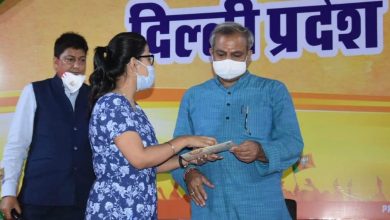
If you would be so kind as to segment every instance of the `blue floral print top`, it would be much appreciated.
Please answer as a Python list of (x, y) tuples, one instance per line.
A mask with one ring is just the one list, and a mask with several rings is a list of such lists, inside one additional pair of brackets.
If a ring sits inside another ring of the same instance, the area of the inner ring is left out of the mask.
[(89, 137), (91, 144), (93, 155), (93, 165), (96, 176), (96, 180), (91, 189), (87, 205), (86, 216), (86, 220), (92, 220), (97, 219), (101, 220), (140, 219), (157, 219), (156, 168), (137, 169), (131, 165), (114, 143), (114, 139), (118, 136), (127, 131), (134, 131), (139, 134), (145, 147), (148, 146), (156, 145), (157, 141), (154, 130), (143, 110), (137, 104), (135, 109), (133, 109), (127, 99), (122, 95), (115, 93), (108, 93), (100, 98), (96, 103), (92, 112), (89, 128)]

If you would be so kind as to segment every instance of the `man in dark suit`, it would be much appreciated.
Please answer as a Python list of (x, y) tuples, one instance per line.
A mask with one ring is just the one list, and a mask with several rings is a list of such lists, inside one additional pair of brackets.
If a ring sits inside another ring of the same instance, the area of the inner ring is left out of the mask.
[[(90, 89), (84, 82), (86, 66), (86, 58), (88, 47), (86, 40), (80, 35), (72, 32), (68, 32), (61, 35), (56, 41), (54, 47), (54, 57), (53, 61), (56, 75), (52, 78), (28, 84), (23, 90), (19, 99), (11, 126), (3, 157), (4, 177), (2, 183), (2, 199), (0, 208), (7, 220), (11, 219), (11, 210), (15, 209), (26, 220), (71, 220), (84, 219), (85, 208), (90, 188), (95, 178), (92, 167), (92, 159), (88, 136), (88, 97)], [(24, 160), (26, 160), (22, 187), (17, 198), (19, 178), (22, 170)]]

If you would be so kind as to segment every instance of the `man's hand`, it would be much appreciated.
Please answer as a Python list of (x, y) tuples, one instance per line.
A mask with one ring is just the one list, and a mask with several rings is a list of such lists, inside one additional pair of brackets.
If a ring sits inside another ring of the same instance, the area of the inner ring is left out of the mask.
[(260, 144), (254, 141), (244, 141), (244, 142), (237, 146), (232, 147), (230, 150), (239, 160), (246, 163), (250, 163), (256, 160), (260, 160), (264, 162), (268, 161), (267, 160)]
[(195, 169), (191, 169), (185, 176), (185, 180), (190, 197), (192, 198), (195, 203), (199, 206), (205, 206), (205, 203), (207, 199), (207, 193), (205, 192), (203, 184), (211, 188), (214, 188), (214, 185), (199, 171)]
[(21, 213), (21, 209), (16, 197), (14, 196), (6, 196), (2, 198), (0, 205), (0, 209), (3, 214), (5, 218), (5, 220), (13, 220), (13, 218), (11, 216), (11, 210), (15, 208), (18, 213)]
[(214, 162), (214, 161), (223, 159), (223, 157), (217, 154), (206, 154), (202, 156), (188, 162), (187, 163), (195, 164), (199, 166), (200, 165), (202, 165), (208, 162)]

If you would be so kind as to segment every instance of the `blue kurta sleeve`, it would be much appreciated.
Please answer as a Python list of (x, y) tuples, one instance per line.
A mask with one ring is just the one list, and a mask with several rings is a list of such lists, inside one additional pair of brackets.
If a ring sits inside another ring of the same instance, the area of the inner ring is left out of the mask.
[(303, 142), (293, 103), (290, 95), (285, 85), (277, 81), (274, 81), (275, 83), (270, 92), (270, 100), (272, 108), (272, 123), (271, 136), (270, 140), (266, 141), (254, 140), (260, 142), (268, 160), (268, 163), (258, 162), (256, 165), (261, 175), (267, 175), (276, 172), (281, 172), (297, 162), (303, 149)]
[[(174, 133), (174, 135), (172, 136), (176, 137), (184, 135), (193, 135), (192, 122), (191, 123), (190, 110), (190, 93), (188, 90), (184, 95), (181, 102), (179, 109), (178, 116)], [(173, 170), (171, 173), (174, 179), (181, 187), (187, 191), (186, 185), (183, 178), (185, 170), (186, 169), (180, 168)], [(188, 168), (192, 166), (190, 164), (190, 166)]]
[(193, 135), (193, 130), (191, 117), (190, 112), (190, 100), (191, 94), (190, 90), (185, 93), (183, 97), (179, 108), (178, 117), (176, 123), (176, 125), (173, 136), (176, 137), (184, 135)]

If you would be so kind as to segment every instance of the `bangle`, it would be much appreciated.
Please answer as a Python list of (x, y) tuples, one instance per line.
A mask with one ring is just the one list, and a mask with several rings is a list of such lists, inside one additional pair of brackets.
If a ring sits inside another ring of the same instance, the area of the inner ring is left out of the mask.
[(184, 182), (186, 179), (187, 174), (194, 170), (198, 170), (194, 167), (189, 167), (191, 168), (186, 169), (183, 176)]
[(180, 155), (178, 159), (179, 164), (181, 168), (185, 168), (188, 166), (188, 162), (185, 166), (183, 163), (183, 157)]
[(176, 154), (175, 146), (174, 145), (170, 143), (170, 141), (166, 142), (171, 148), (174, 155), (175, 154)]

